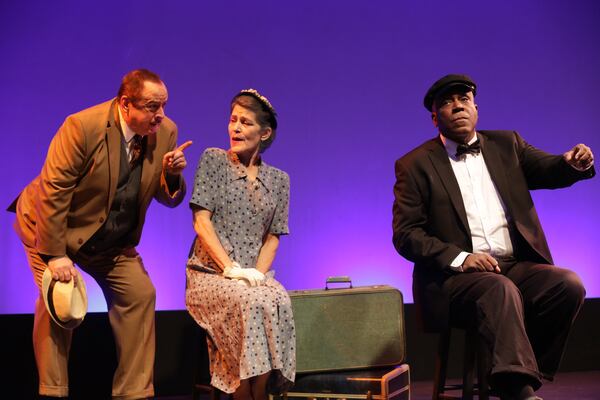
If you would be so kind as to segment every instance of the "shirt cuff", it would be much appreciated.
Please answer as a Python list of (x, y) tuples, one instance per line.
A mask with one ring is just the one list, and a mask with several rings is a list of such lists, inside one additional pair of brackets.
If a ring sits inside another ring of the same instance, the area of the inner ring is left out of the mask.
[(463, 265), (464, 261), (471, 253), (465, 252), (463, 251), (450, 263), (449, 268), (454, 271), (459, 272), (463, 272), (462, 263)]

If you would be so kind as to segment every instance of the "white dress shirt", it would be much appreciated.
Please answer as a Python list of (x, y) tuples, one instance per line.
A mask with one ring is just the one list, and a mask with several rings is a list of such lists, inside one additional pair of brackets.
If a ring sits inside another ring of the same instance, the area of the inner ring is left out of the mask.
[(117, 105), (119, 115), (119, 119), (122, 130), (122, 132), (125, 142), (125, 146), (128, 158), (129, 160), (130, 156), (130, 145), (129, 145), (131, 141), (136, 134), (127, 124), (124, 119), (122, 115), (121, 106)]
[[(473, 253), (487, 253), (495, 257), (509, 257), (513, 255), (513, 249), (504, 205), (492, 180), (481, 152), (474, 154), (468, 153), (459, 157), (455, 156), (458, 144), (440, 134), (441, 139), (447, 151), (451, 165), (459, 186), (466, 213), (472, 241)], [(462, 264), (470, 253), (463, 251), (451, 262), (449, 267), (457, 271), (462, 271)], [(478, 139), (476, 135), (468, 144), (474, 143)]]

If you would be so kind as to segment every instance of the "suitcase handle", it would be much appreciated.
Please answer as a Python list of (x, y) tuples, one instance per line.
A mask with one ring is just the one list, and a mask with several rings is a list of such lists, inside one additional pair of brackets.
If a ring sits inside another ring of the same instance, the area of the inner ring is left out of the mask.
[(328, 277), (326, 280), (325, 290), (330, 290), (331, 288), (327, 285), (332, 284), (349, 284), (349, 288), (353, 288), (352, 282), (350, 277), (348, 276), (336, 276), (332, 277)]

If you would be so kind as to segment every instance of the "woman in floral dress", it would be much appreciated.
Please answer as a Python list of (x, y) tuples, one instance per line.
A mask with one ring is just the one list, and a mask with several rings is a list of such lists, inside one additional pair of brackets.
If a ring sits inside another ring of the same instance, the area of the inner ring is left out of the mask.
[(284, 172), (267, 164), (260, 155), (274, 142), (277, 125), (276, 114), (270, 102), (254, 89), (240, 91), (233, 99), (228, 129), (230, 142), (230, 150), (210, 148), (203, 153), (196, 172), (194, 190), (190, 203), (193, 212), (194, 228), (197, 235), (187, 266), (186, 306), (193, 318), (206, 330), (211, 369), (211, 385), (227, 393), (233, 393), (235, 399), (265, 400), (269, 392), (283, 392), (293, 382), (295, 374), (295, 332), (290, 299), (282, 285), (274, 279), (274, 272), (271, 268), (277, 251), (280, 236), (288, 233), (289, 176)]

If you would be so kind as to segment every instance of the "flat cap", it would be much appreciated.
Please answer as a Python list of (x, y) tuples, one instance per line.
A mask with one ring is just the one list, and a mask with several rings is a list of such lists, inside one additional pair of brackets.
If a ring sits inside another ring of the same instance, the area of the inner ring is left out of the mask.
[(458, 74), (449, 74), (436, 81), (428, 90), (424, 98), (424, 106), (428, 111), (432, 111), (433, 102), (437, 96), (444, 93), (450, 89), (458, 86), (462, 86), (472, 92), (476, 96), (476, 84), (469, 76)]

